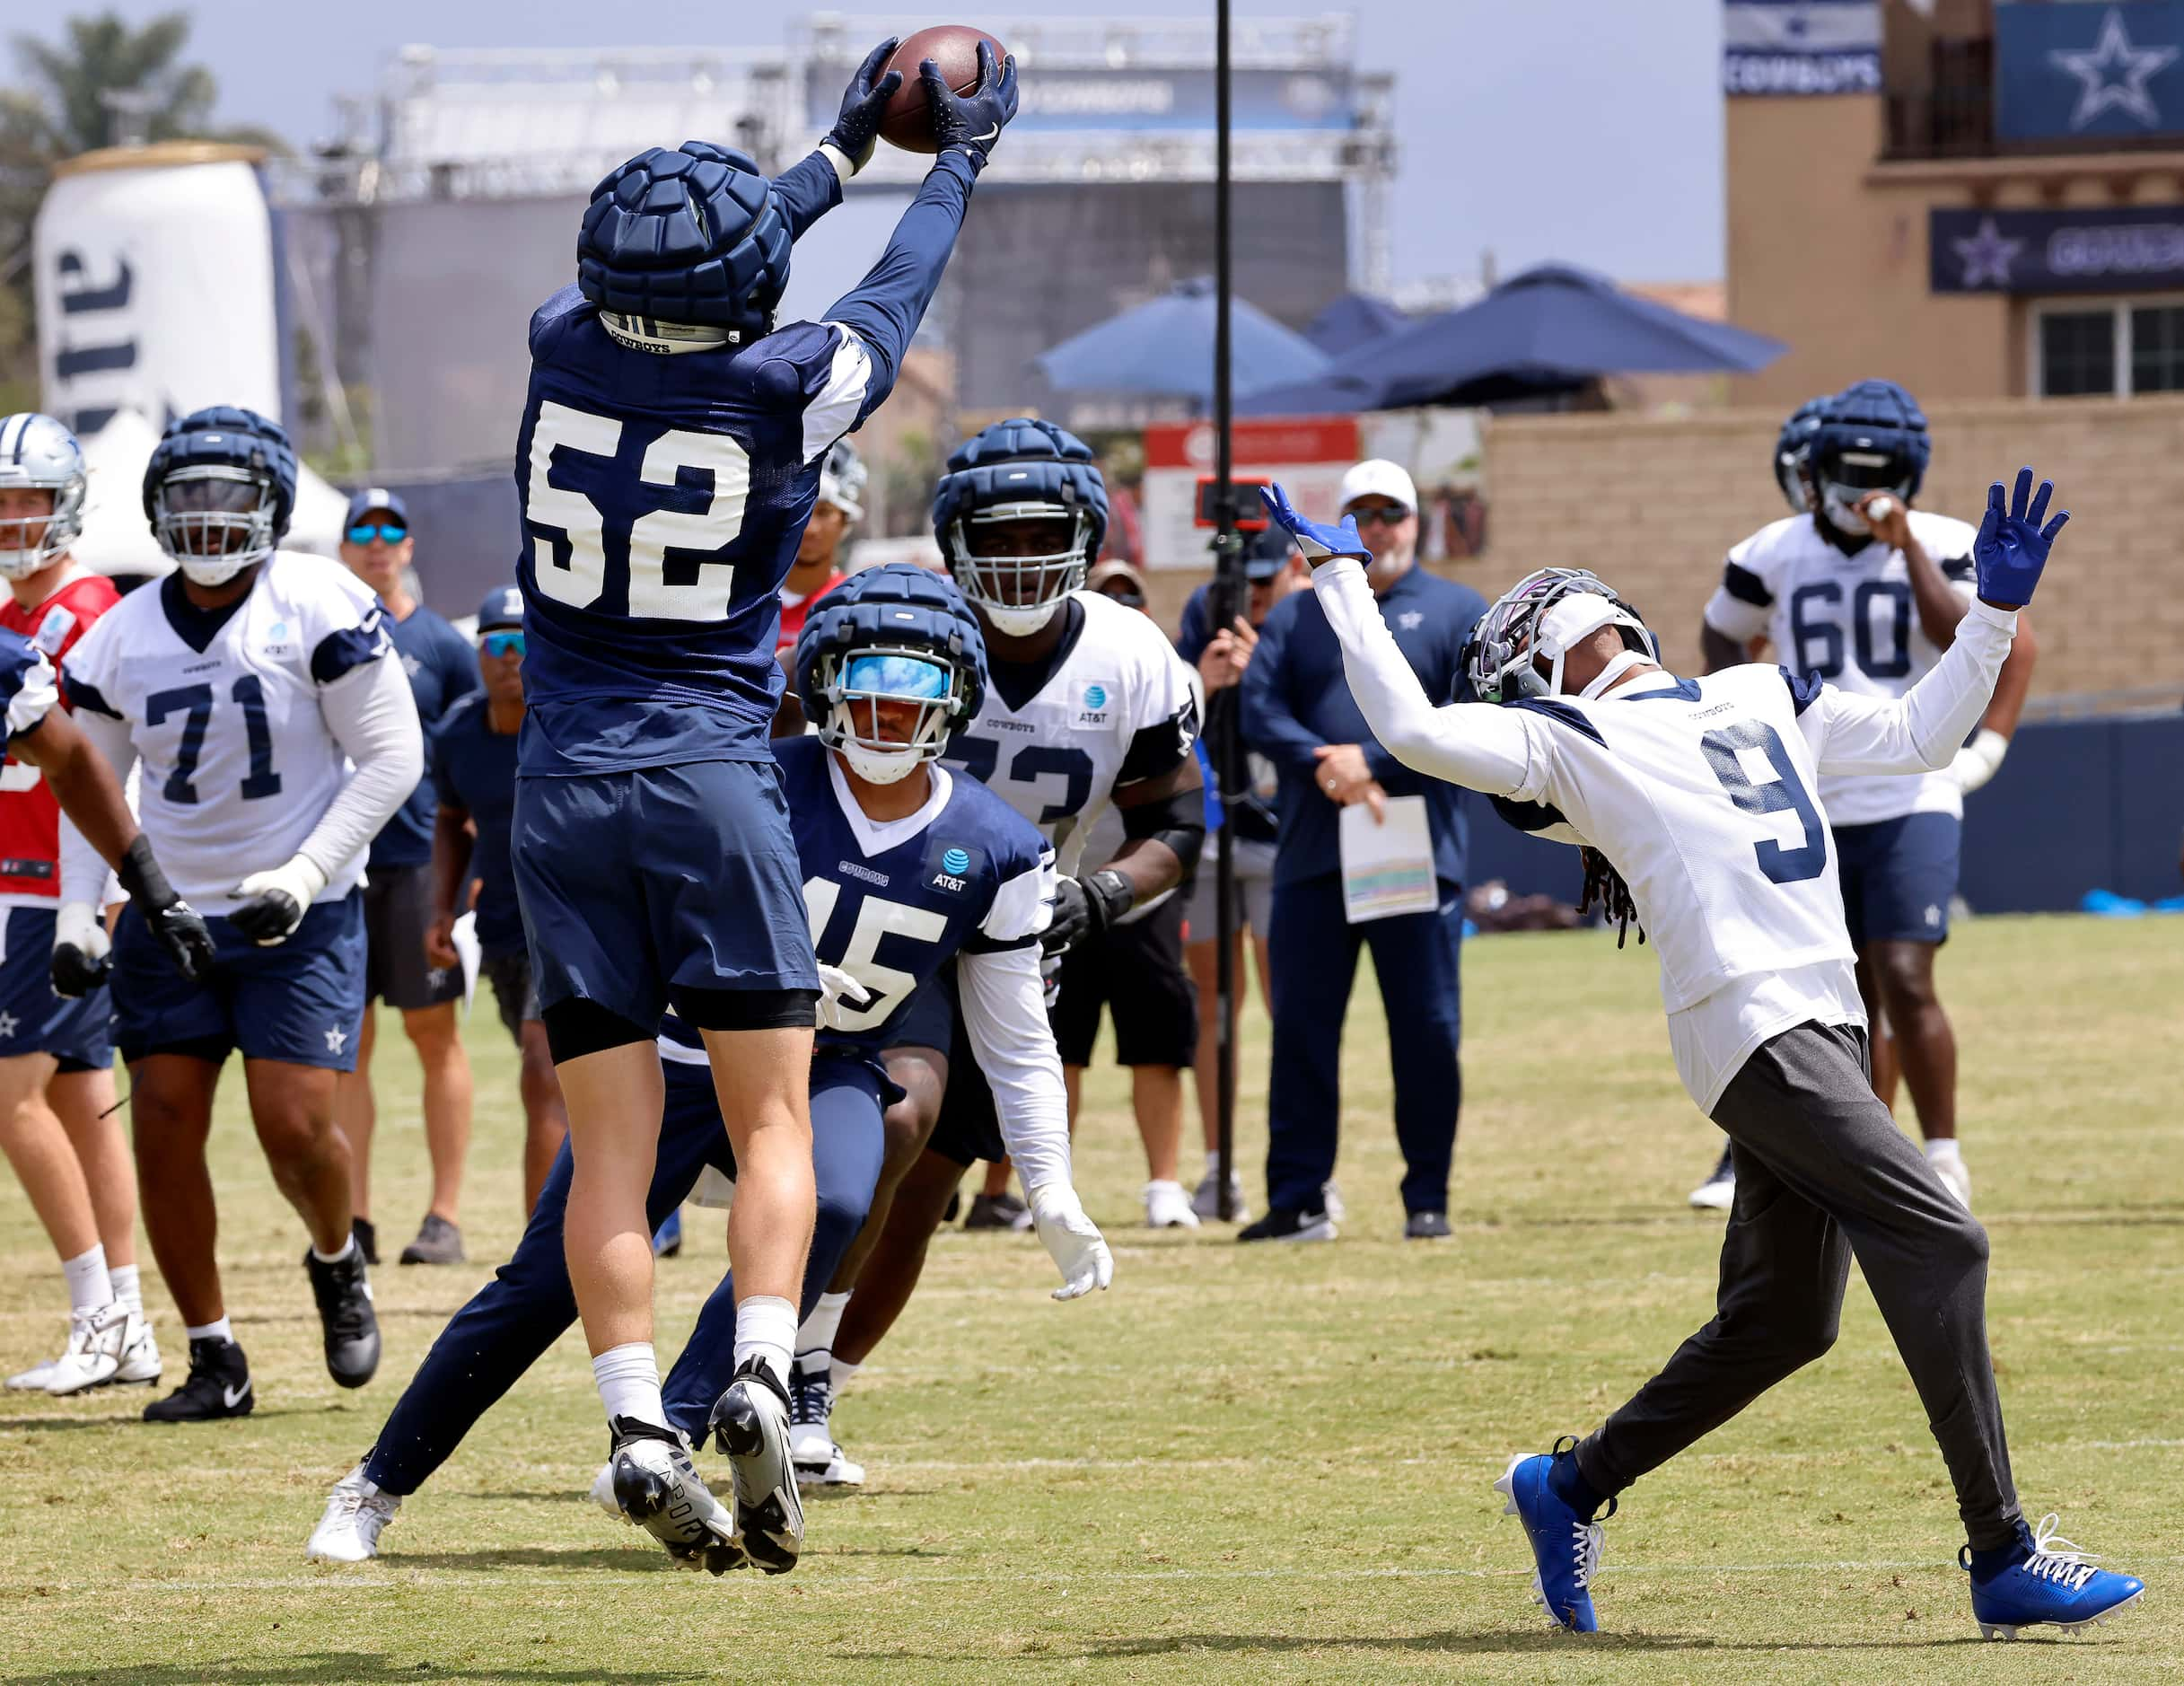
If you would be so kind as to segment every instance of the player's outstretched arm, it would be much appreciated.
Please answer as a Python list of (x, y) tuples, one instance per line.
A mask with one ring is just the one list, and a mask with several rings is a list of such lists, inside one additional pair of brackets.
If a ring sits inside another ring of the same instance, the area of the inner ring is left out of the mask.
[(814, 223), (841, 202), (843, 187), (870, 162), (888, 101), (902, 83), (900, 72), (880, 74), (899, 42), (891, 36), (869, 53), (851, 79), (836, 121), (813, 153), (774, 178), (774, 187), (789, 224), (792, 240), (799, 239)]
[(1390, 633), (1368, 584), (1363, 564), (1371, 559), (1352, 518), (1335, 528), (1311, 522), (1296, 512), (1276, 485), (1261, 492), (1271, 516), (1290, 533), (1312, 566), (1313, 589), (1342, 649), (1346, 679), (1375, 738), (1394, 757), (1413, 769), (1492, 795), (1513, 795), (1526, 782), (1531, 759), (1529, 738), (1515, 714), (1480, 703), (1434, 706)]
[(1857, 697), (1828, 686), (1790, 679), (1803, 725), (1823, 773), (1911, 773), (1945, 768), (1987, 707), (2016, 629), (2018, 610), (2029, 603), (2068, 512), (2047, 518), (2053, 486), (2045, 480), (2033, 491), (2033, 470), (2022, 468), (2006, 502), (2003, 483), (1994, 482), (1974, 551), (1978, 596), (1961, 619), (1955, 640), (1934, 667), (1898, 700)]
[(976, 1058), (993, 1092), (1000, 1131), (1024, 1185), (1038, 1232), (1065, 1280), (1053, 1297), (1066, 1301), (1110, 1286), (1113, 1272), (1112, 1255), (1073, 1187), (1066, 1100), (1058, 1054), (1047, 1013), (1037, 944), (990, 952), (964, 950), (956, 962), (965, 1025)]
[[(56, 706), (33, 725), (13, 735), (9, 747), (16, 756), (39, 767), (62, 810), (65, 847), (69, 834), (117, 874), (121, 884), (184, 978), (195, 983), (209, 973), (215, 954), (213, 942), (202, 918), (173, 891), (132, 814), (112, 764), (68, 716)], [(51, 980), (57, 993), (71, 998), (84, 995), (102, 982), (108, 968), (108, 939), (97, 916), (94, 896), (65, 902), (57, 913)]]
[(941, 149), (912, 203), (899, 222), (888, 246), (866, 277), (828, 312), (828, 319), (852, 328), (864, 340), (878, 366), (865, 407), (867, 414), (890, 391), (905, 353), (939, 285), (961, 225), (972, 184), (1018, 105), (1015, 60), (996, 66), (990, 45), (981, 41), (979, 85), (969, 95), (953, 93), (929, 60), (920, 70)]

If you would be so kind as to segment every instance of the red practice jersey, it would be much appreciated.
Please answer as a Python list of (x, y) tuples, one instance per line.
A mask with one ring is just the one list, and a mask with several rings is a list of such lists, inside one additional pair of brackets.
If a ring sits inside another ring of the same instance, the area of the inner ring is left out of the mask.
[(816, 589), (793, 603), (786, 590), (783, 590), (779, 632), (776, 645), (776, 654), (785, 657), (792, 652), (803, 628), (811, 607), (844, 581), (846, 575), (836, 570)]
[[(51, 905), (58, 897), (58, 803), (37, 768), (10, 757), (0, 767), (0, 906)], [(35, 608), (24, 609), (10, 593), (0, 592), (0, 627), (27, 637), (56, 667), (94, 622), (118, 601), (118, 593), (106, 576), (80, 570), (71, 573), (54, 593)]]

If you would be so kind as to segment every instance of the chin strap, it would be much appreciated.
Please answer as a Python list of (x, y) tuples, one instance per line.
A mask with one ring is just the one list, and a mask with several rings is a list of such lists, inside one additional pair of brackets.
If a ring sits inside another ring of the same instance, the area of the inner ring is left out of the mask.
[(1621, 678), (1636, 667), (1654, 664), (1651, 655), (1636, 651), (1626, 649), (1611, 659), (1600, 674), (1579, 693), (1581, 699), (1592, 699), (1601, 696)]

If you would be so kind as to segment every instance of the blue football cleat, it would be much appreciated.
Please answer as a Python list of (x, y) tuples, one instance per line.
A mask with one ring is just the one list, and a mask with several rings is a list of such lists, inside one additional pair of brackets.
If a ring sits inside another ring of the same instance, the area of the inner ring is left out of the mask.
[[(1599, 1625), (1589, 1590), (1601, 1566), (1603, 1533), (1601, 1523), (1585, 1519), (1553, 1491), (1548, 1478), (1557, 1458), (1572, 1455), (1560, 1440), (1552, 1454), (1517, 1455), (1494, 1487), (1509, 1499), (1504, 1514), (1516, 1514), (1523, 1524), (1535, 1559), (1534, 1594), (1557, 1627), (1575, 1632), (1596, 1632)], [(1612, 1515), (1616, 1505), (1610, 1499), (1608, 1514)], [(1571, 1447), (1574, 1438), (1564, 1436)]]
[[(2144, 1595), (2144, 1583), (2137, 1578), (2096, 1568), (2084, 1552), (2056, 1532), (2059, 1517), (2050, 1512), (2032, 1533), (2031, 1556), (1983, 1581), (1975, 1576), (1971, 1583), (1973, 1613), (1984, 1639), (2015, 1640), (2022, 1629), (2046, 1625), (2069, 1630), (2096, 1624), (2136, 1603)], [(1960, 1564), (1969, 1569), (1969, 1547), (1960, 1553)]]
[(654, 1233), (653, 1243), (655, 1258), (675, 1258), (680, 1252), (682, 1243), (682, 1226), (679, 1207), (668, 1215)]

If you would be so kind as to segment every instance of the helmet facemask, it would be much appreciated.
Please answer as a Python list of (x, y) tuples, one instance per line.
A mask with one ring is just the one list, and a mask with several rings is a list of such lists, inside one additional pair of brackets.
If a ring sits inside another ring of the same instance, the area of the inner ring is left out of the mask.
[(1820, 511), (1834, 527), (1847, 536), (1861, 537), (1870, 534), (1872, 526), (1858, 511), (1859, 501), (1874, 491), (1886, 491), (1908, 504), (1914, 481), (1914, 470), (1899, 453), (1878, 448), (1853, 448), (1836, 449), (1811, 465)]
[(1479, 622), (1465, 654), (1474, 695), (1488, 703), (1563, 695), (1564, 667), (1568, 653), (1606, 628), (1618, 628), (1626, 648), (1586, 687), (1585, 695), (1596, 695), (1634, 666), (1659, 663), (1658, 642), (1636, 614), (1611, 588), (1586, 569), (1548, 568), (1530, 575), (1489, 608)]
[[(1043, 629), (1062, 602), (1084, 584), (1092, 545), (1092, 515), (1083, 508), (1043, 501), (1019, 501), (990, 505), (951, 523), (947, 531), (950, 568), (956, 584), (999, 634), (1024, 637)], [(992, 555), (1000, 536), (993, 531), (1003, 522), (1051, 522), (1057, 533), (1067, 530), (1066, 548), (1031, 554)]]
[(80, 474), (70, 484), (57, 487), (36, 487), (48, 492), (45, 514), (0, 516), (0, 578), (15, 581), (31, 577), (48, 566), (66, 553), (80, 531), (84, 483)]
[(275, 548), (273, 486), (268, 477), (230, 466), (200, 466), (180, 469), (162, 481), (155, 495), (153, 528), (161, 547), (191, 582), (207, 587), (219, 586), (270, 555)]
[[(881, 785), (899, 782), (918, 766), (939, 759), (959, 718), (969, 712), (962, 668), (929, 647), (862, 644), (819, 658), (817, 690), (825, 708), (816, 725), (820, 741), (839, 752), (861, 779)], [(914, 705), (917, 712), (906, 736), (893, 708), (882, 715), (881, 704)]]

